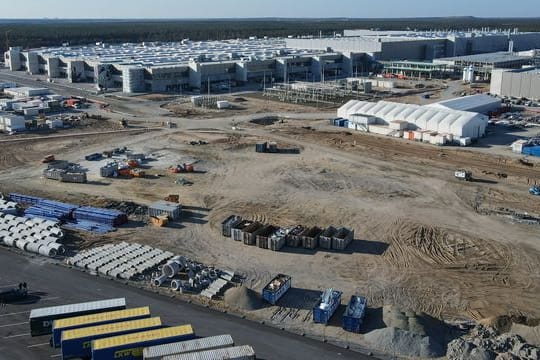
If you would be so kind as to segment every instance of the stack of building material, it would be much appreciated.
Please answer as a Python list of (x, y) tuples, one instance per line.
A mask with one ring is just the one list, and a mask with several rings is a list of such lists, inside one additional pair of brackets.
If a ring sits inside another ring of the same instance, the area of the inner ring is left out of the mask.
[(99, 224), (108, 225), (112, 227), (116, 227), (126, 223), (128, 219), (126, 214), (116, 210), (99, 208), (91, 207), (81, 207), (76, 209), (73, 213), (73, 217), (77, 222), (82, 221), (94, 222)]
[(20, 217), (0, 212), (0, 243), (12, 247), (16, 247), (22, 250), (43, 255), (52, 257), (64, 251), (64, 247), (58, 241), (63, 237), (63, 233), (59, 226), (58, 222), (54, 222), (42, 219), (32, 219), (25, 217)]
[(13, 201), (18, 203), (22, 205), (34, 205), (38, 203), (43, 200), (45, 200), (43, 198), (27, 195), (16, 193), (10, 193), (9, 198)]
[(15, 202), (9, 201), (2, 199), (0, 199), (0, 212), (6, 214), (16, 215), (18, 212), (17, 203)]
[(269, 244), (270, 238), (275, 232), (278, 228), (272, 225), (267, 225), (258, 230), (255, 234), (256, 244), (256, 246), (260, 248), (267, 249), (269, 248)]
[(242, 221), (242, 217), (235, 215), (231, 215), (222, 222), (222, 235), (226, 237), (231, 237), (232, 235), (232, 228), (236, 225), (237, 225)]
[(340, 305), (341, 301), (342, 292), (330, 288), (325, 290), (316, 304), (313, 309), (313, 319), (315, 323), (321, 323), (326, 325), (337, 309)]
[(43, 199), (36, 204), (30, 207), (25, 210), (25, 215), (29, 217), (39, 217), (41, 218), (59, 221), (64, 221), (70, 219), (73, 211), (78, 207), (72, 204), (65, 203), (44, 199)]
[(291, 229), (278, 229), (275, 233), (270, 236), (268, 246), (270, 250), (274, 251), (278, 251), (285, 246), (286, 242), (287, 236)]
[(143, 353), (143, 358), (146, 360), (161, 360), (164, 356), (195, 352), (214, 349), (232, 347), (234, 346), (234, 341), (230, 335), (218, 335), (220, 336), (215, 336), (198, 339), (179, 342), (160, 345), (144, 348)]

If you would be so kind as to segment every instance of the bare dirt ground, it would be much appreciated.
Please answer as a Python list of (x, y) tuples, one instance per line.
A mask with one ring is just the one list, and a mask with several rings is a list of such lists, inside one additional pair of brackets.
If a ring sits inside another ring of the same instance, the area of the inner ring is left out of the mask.
[[(230, 129), (230, 119), (209, 118), (180, 121), (179, 128), (146, 133), (89, 135), (83, 138), (71, 138), (2, 144), (2, 161), (0, 165), (0, 192), (19, 191), (68, 201), (101, 204), (104, 200), (111, 199), (148, 204), (169, 194), (179, 194), (184, 210), (183, 222), (166, 228), (151, 228), (140, 217), (111, 235), (73, 234), (73, 239), (79, 247), (124, 240), (145, 243), (193, 257), (202, 262), (237, 271), (245, 275), (247, 287), (258, 291), (279, 271), (293, 276), (293, 295), (279, 307), (268, 307), (250, 312), (248, 316), (272, 322), (284, 327), (325, 337), (347, 337), (348, 341), (362, 343), (363, 336), (343, 332), (337, 322), (326, 328), (311, 323), (310, 309), (319, 291), (330, 286), (344, 291), (344, 302), (353, 294), (366, 295), (371, 308), (378, 309), (385, 305), (394, 305), (446, 319), (477, 319), (501, 315), (525, 315), (532, 318), (540, 318), (540, 243), (539, 226), (519, 223), (495, 212), (502, 207), (518, 212), (540, 215), (540, 203), (527, 192), (528, 184), (540, 180), (540, 164), (526, 166), (512, 158), (471, 151), (443, 148), (369, 135), (333, 131), (324, 121), (292, 120), (267, 126), (244, 123), (235, 132)], [(220, 223), (230, 213), (282, 226), (299, 224), (325, 226), (347, 226), (356, 229), (356, 239), (345, 252), (285, 248), (277, 252), (250, 247), (221, 236)], [(140, 179), (102, 179), (97, 172), (99, 164), (83, 161), (85, 154), (122, 146), (152, 155), (147, 170), (153, 176)], [(56, 153), (58, 158), (78, 162), (90, 169), (88, 184), (70, 184), (41, 179), (39, 160), (47, 153)], [(280, 145), (294, 144), (302, 149), (301, 155), (255, 154), (253, 143), (274, 140)], [(196, 160), (196, 174), (168, 174), (165, 169), (169, 166)], [(453, 179), (453, 170), (461, 167), (473, 170), (475, 181), (466, 183)], [(373, 330), (381, 320), (374, 310), (367, 320)], [(275, 106), (260, 110), (287, 111), (294, 105)], [(181, 177), (193, 182), (193, 186), (180, 186), (174, 182)], [(190, 146), (188, 140), (208, 140), (208, 145)]]

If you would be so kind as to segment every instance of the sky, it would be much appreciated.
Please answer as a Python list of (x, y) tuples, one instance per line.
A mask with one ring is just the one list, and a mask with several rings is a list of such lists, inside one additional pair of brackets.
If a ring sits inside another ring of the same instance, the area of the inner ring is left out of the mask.
[(216, 18), (269, 17), (348, 17), (353, 18), (400, 17), (462, 16), (493, 17), (540, 17), (540, 0), (515, 0), (511, 1), (491, 0), (340, 0), (203, 0), (192, 1), (180, 0), (51, 0), (47, 1), (39, 0), (9, 1), (3, 0), (0, 3), (0, 18), (31, 18), (36, 19), (49, 18)]

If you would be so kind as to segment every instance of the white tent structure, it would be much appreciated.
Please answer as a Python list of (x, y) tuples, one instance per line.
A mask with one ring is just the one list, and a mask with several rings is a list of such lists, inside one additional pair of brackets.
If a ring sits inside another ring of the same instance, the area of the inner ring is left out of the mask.
[(462, 111), (436, 107), (397, 103), (385, 101), (380, 101), (376, 103), (355, 100), (351, 100), (338, 109), (337, 115), (352, 122), (364, 126), (371, 124), (389, 125), (393, 121), (404, 121), (409, 123), (409, 130), (427, 130), (436, 132), (442, 134), (451, 134), (456, 137), (461, 137), (478, 138), (483, 136), (488, 122), (488, 117), (478, 113)]
[(427, 106), (442, 109), (448, 109), (480, 113), (484, 114), (488, 114), (489, 112), (498, 110), (501, 106), (501, 99), (487, 95), (483, 94), (478, 94), (476, 95), (464, 96), (438, 102), (427, 105)]

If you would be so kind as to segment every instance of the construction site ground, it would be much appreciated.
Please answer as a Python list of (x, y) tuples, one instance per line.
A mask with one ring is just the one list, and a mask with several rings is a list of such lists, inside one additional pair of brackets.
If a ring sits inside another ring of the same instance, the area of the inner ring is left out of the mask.
[[(2, 137), (0, 167), (0, 192), (18, 191), (72, 202), (99, 205), (111, 200), (147, 205), (170, 194), (179, 194), (183, 210), (182, 221), (163, 228), (151, 227), (141, 215), (111, 234), (70, 233), (68, 238), (76, 249), (109, 242), (129, 241), (147, 244), (189, 256), (206, 264), (237, 271), (245, 276), (245, 286), (258, 292), (278, 272), (293, 276), (293, 288), (280, 305), (247, 311), (249, 317), (274, 323), (285, 328), (326, 338), (347, 338), (349, 342), (362, 344), (364, 336), (344, 332), (339, 325), (340, 316), (335, 317), (329, 327), (313, 324), (310, 316), (311, 306), (321, 290), (330, 287), (344, 291), (344, 302), (354, 293), (367, 296), (370, 309), (362, 333), (383, 326), (379, 309), (384, 305), (393, 305), (445, 319), (479, 319), (500, 315), (524, 315), (530, 318), (540, 318), (540, 225), (518, 222), (514, 214), (540, 215), (540, 201), (527, 192), (531, 183), (540, 182), (540, 162), (533, 160), (533, 167), (522, 163), (502, 145), (494, 156), (487, 147), (480, 150), (436, 146), (348, 131), (328, 126), (328, 119), (334, 112), (299, 107), (246, 97), (249, 101), (264, 101), (259, 113), (251, 111), (231, 116), (225, 110), (211, 116), (176, 118), (178, 128), (147, 131), (143, 127), (157, 128), (159, 123), (176, 119), (167, 115), (159, 101), (138, 99), (130, 109), (139, 115), (131, 119), (134, 129), (90, 132), (84, 136), (46, 137), (15, 141), (13, 137)], [(251, 247), (221, 236), (220, 221), (232, 214), (281, 226), (297, 225), (344, 226), (355, 229), (356, 238), (345, 252), (284, 248), (278, 252)], [(107, 179), (99, 177), (99, 163), (84, 161), (84, 155), (123, 146), (149, 155), (153, 160), (145, 164), (147, 178)], [(55, 154), (58, 159), (76, 162), (89, 169), (87, 184), (71, 184), (42, 179), (40, 159), (46, 154)], [(254, 151), (254, 143), (274, 140), (281, 146), (293, 145), (302, 148), (299, 155), (260, 154)], [(170, 166), (195, 161), (197, 173), (171, 174), (166, 169)], [(280, 115), (283, 120), (267, 126), (254, 124), (248, 120), (270, 113)], [(457, 168), (472, 170), (473, 182), (461, 182), (452, 176)], [(193, 140), (206, 140), (208, 145), (193, 146), (188, 143)], [(175, 181), (183, 178), (192, 182), (192, 186), (181, 186)], [(122, 116), (109, 113), (111, 123)]]

